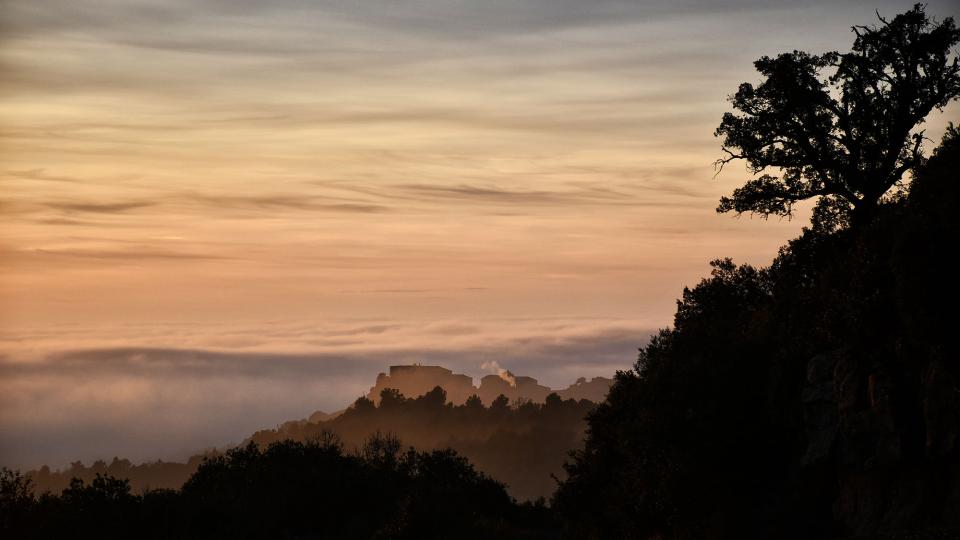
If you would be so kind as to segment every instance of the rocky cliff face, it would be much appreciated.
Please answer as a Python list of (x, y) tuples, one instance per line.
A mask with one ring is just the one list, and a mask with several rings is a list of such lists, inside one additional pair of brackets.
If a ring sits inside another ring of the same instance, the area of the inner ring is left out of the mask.
[(487, 375), (482, 378), (477, 393), (483, 403), (488, 406), (501, 395), (509, 399), (511, 403), (515, 403), (527, 400), (541, 404), (552, 391), (549, 387), (540, 385), (535, 378), (520, 376), (514, 376), (508, 372), (507, 379), (497, 375)]
[(834, 470), (839, 481), (833, 500), (833, 513), (844, 531), (857, 536), (892, 531), (923, 529), (932, 526), (960, 528), (960, 466), (955, 457), (958, 451), (957, 417), (960, 405), (956, 391), (958, 384), (941, 359), (932, 360), (923, 368), (920, 380), (912, 380), (889, 373), (893, 358), (869, 358), (845, 348), (817, 355), (808, 361), (806, 385), (803, 392), (803, 417), (807, 444), (801, 465), (814, 476), (825, 470)]
[(605, 399), (610, 388), (613, 383), (613, 379), (602, 377), (596, 377), (589, 380), (581, 377), (573, 384), (565, 389), (556, 392), (563, 400), (570, 399), (578, 400), (585, 399), (597, 403), (601, 402)]

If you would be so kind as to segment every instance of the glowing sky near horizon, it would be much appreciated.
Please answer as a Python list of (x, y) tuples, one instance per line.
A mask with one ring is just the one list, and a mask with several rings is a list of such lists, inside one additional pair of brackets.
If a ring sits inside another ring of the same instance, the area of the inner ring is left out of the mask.
[[(362, 392), (388, 363), (428, 358), (477, 376), (488, 359), (556, 386), (630, 366), (650, 330), (668, 325), (683, 286), (695, 284), (716, 257), (765, 265), (804, 222), (738, 218), (713, 212), (717, 200), (749, 177), (741, 166), (713, 176), (720, 143), (711, 135), (739, 82), (757, 80), (750, 63), (761, 55), (801, 49), (817, 52), (850, 47), (850, 25), (872, 23), (875, 7), (889, 16), (910, 7), (900, 2), (637, 2), (622, 0), (349, 1), (155, 0), (0, 0), (0, 395), (0, 462), (21, 465), (122, 453), (134, 458), (162, 457), (212, 444), (316, 408), (337, 409)], [(177, 355), (184, 349), (251, 356), (202, 366)], [(78, 351), (103, 351), (82, 370), (57, 368)], [(927, 135), (937, 140), (957, 108), (929, 119)], [(930, 14), (951, 16), (952, 1), (930, 2)], [(271, 357), (288, 368), (271, 372)]]

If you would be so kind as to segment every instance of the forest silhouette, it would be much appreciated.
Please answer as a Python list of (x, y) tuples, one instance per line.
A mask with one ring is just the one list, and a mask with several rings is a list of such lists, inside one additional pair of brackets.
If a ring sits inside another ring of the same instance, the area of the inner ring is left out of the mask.
[(470, 463), (451, 450), (419, 451), (404, 448), (397, 438), (374, 434), (357, 453), (348, 453), (331, 433), (306, 442), (284, 441), (260, 448), (253, 442), (204, 461), (180, 490), (151, 490), (139, 495), (131, 493), (128, 481), (98, 474), (90, 484), (77, 479), (58, 496), (46, 494), (33, 498), (22, 477), (5, 469), (1, 475), (3, 509), (0, 529), (14, 538), (56, 538), (77, 537), (116, 538), (411, 538), (541, 538), (550, 527), (551, 514), (542, 503), (517, 505), (507, 494), (501, 484), (476, 471)]
[[(286, 422), (275, 429), (260, 430), (246, 440), (262, 447), (288, 440), (306, 442), (333, 432), (350, 452), (361, 448), (373, 433), (387, 433), (420, 450), (452, 449), (468, 459), (481, 471), (506, 484), (510, 495), (524, 501), (550, 497), (557, 486), (553, 476), (563, 476), (563, 466), (569, 451), (582, 445), (586, 415), (596, 404), (587, 400), (562, 399), (555, 393), (548, 395), (544, 403), (525, 400), (510, 401), (502, 395), (485, 407), (478, 396), (472, 396), (459, 406), (450, 403), (443, 388), (438, 387), (416, 398), (407, 398), (395, 389), (382, 389), (378, 406), (368, 397), (359, 397), (352, 406), (333, 418), (317, 421), (302, 420)], [(78, 462), (63, 471), (52, 471), (47, 467), (26, 474), (38, 492), (57, 492), (69, 486), (71, 479), (77, 478), (89, 483), (99, 474), (129, 480), (132, 491), (139, 492), (154, 488), (179, 489), (206, 459), (222, 456), (223, 452), (214, 450), (192, 456), (184, 463), (156, 461), (135, 465), (128, 460), (115, 458), (110, 462), (98, 461), (87, 467)]]
[[(606, 400), (595, 407), (551, 397), (544, 405), (468, 402), (458, 407), (448, 405), (441, 389), (412, 400), (385, 389), (378, 406), (363, 397), (336, 424), (353, 439), (362, 427), (402, 432), (418, 445), (456, 447), (457, 423), (491, 431), (489, 455), (524, 452), (537, 439), (570, 455), (550, 502), (518, 503), (499, 482), (481, 473), (453, 449), (405, 449), (399, 439), (375, 433), (353, 452), (320, 425), (298, 432), (260, 431), (249, 444), (203, 460), (181, 489), (131, 493), (128, 482), (100, 474), (88, 483), (77, 479), (59, 494), (36, 494), (26, 477), (5, 469), (0, 480), (0, 530), (5, 537), (46, 538), (81, 535), (107, 537), (696, 539), (701, 538), (959, 538), (960, 534), (960, 370), (954, 335), (953, 264), (948, 262), (958, 236), (960, 130), (951, 125), (929, 157), (922, 151), (926, 137), (918, 128), (928, 113), (960, 97), (960, 72), (953, 49), (960, 39), (952, 18), (935, 21), (919, 6), (874, 26), (856, 27), (852, 51), (815, 56), (796, 51), (755, 63), (765, 82), (741, 85), (717, 131), (727, 152), (721, 163), (744, 160), (755, 177), (722, 201), (718, 210), (790, 216), (799, 201), (814, 199), (813, 222), (763, 268), (716, 260), (711, 275), (682, 293), (672, 327), (659, 331), (642, 350), (632, 370), (619, 372)], [(529, 428), (529, 440), (496, 437), (496, 415), (510, 416), (517, 426), (550, 417), (539, 426), (587, 423), (583, 442)], [(488, 453), (465, 446), (459, 451), (480, 464)], [(537, 467), (533, 451), (524, 467)]]

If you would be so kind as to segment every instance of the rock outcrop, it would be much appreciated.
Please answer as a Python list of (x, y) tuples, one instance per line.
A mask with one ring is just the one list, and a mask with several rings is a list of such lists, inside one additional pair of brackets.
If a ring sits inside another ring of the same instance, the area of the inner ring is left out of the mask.
[(613, 383), (613, 379), (602, 377), (596, 377), (589, 380), (585, 378), (581, 377), (573, 384), (567, 388), (556, 392), (562, 400), (571, 399), (578, 400), (585, 399), (597, 403), (604, 401), (609, 390)]
[[(960, 515), (944, 509), (960, 507), (960, 468), (955, 457), (958, 450), (955, 416), (960, 409), (956, 394), (957, 383), (939, 360), (930, 362), (924, 370), (922, 379), (914, 389), (901, 377), (895, 377), (886, 371), (891, 362), (868, 358), (849, 349), (841, 349), (813, 356), (807, 365), (807, 380), (802, 395), (806, 444), (802, 464), (812, 475), (821, 470), (836, 470), (838, 483), (833, 501), (833, 513), (844, 531), (857, 536), (913, 529), (936, 525), (960, 528)], [(923, 410), (909, 410), (907, 396), (918, 391), (922, 396)], [(910, 432), (919, 426), (925, 431), (920, 434)], [(923, 447), (908, 442), (926, 440)]]
[(473, 386), (473, 379), (466, 375), (453, 373), (450, 369), (439, 366), (414, 365), (391, 365), (388, 373), (380, 373), (366, 397), (378, 405), (381, 392), (387, 388), (397, 390), (406, 397), (414, 398), (423, 395), (438, 386), (445, 390), (448, 402), (458, 405), (463, 404), (470, 396), (477, 395), (487, 407), (501, 395), (505, 396), (511, 404), (527, 401), (543, 403), (549, 394), (556, 393), (563, 399), (586, 400), (594, 402), (602, 402), (614, 380), (600, 376), (592, 379), (581, 378), (567, 388), (555, 391), (548, 387), (540, 384), (534, 377), (518, 376), (504, 370), (498, 375), (488, 375), (481, 378), (479, 387)]
[(501, 395), (507, 397), (512, 404), (527, 400), (539, 403), (545, 402), (546, 397), (553, 391), (548, 387), (541, 385), (534, 378), (522, 376), (515, 376), (507, 371), (507, 377), (496, 375), (488, 375), (483, 377), (477, 393), (483, 403), (488, 406)]
[(447, 392), (447, 400), (457, 405), (462, 404), (472, 395), (477, 393), (471, 377), (461, 374), (455, 374), (449, 369), (439, 366), (425, 366), (416, 364), (414, 365), (395, 365), (389, 367), (389, 374), (379, 373), (376, 382), (366, 397), (375, 403), (379, 403), (381, 391), (389, 388), (397, 390), (406, 397), (418, 397), (439, 386)]

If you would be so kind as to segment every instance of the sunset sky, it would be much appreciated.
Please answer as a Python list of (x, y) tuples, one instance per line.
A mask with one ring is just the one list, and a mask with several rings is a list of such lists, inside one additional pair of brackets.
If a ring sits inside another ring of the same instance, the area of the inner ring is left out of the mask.
[[(533, 0), (43, 0), (0, 0), (0, 464), (27, 467), (118, 455), (133, 459), (176, 458), (207, 446), (235, 442), (259, 427), (348, 405), (391, 363), (437, 363), (477, 377), (489, 360), (555, 387), (629, 367), (651, 331), (670, 324), (677, 296), (708, 272), (711, 258), (765, 265), (805, 222), (716, 215), (716, 201), (750, 176), (739, 164), (714, 177), (713, 161), (722, 153), (713, 133), (739, 82), (757, 80), (751, 62), (762, 55), (801, 49), (813, 52), (850, 48), (850, 26), (909, 9), (908, 2)], [(948, 120), (960, 118), (954, 105), (927, 121), (927, 136), (938, 141)], [(927, 13), (954, 16), (955, 2), (931, 1)]]

